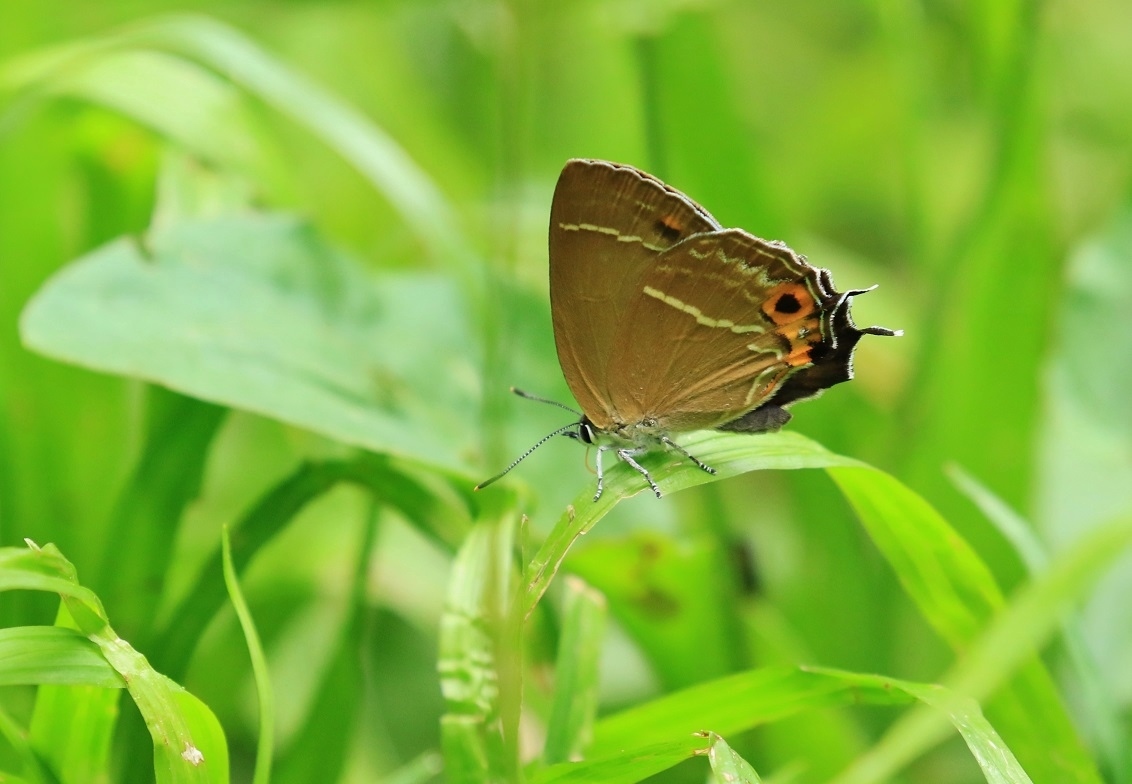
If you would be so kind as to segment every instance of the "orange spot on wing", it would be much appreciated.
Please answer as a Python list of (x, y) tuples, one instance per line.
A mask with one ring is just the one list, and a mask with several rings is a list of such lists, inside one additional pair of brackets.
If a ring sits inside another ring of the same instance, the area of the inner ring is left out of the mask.
[(812, 346), (805, 343), (794, 347), (790, 354), (785, 358), (788, 365), (795, 367), (807, 364), (811, 362), (811, 353)]
[(669, 214), (659, 217), (654, 224), (654, 228), (660, 237), (669, 242), (674, 242), (680, 239), (686, 227), (686, 222), (682, 221), (677, 215)]
[(778, 285), (769, 291), (762, 306), (763, 313), (775, 324), (780, 326), (806, 319), (815, 313), (816, 307), (815, 301), (803, 284), (792, 282), (788, 282)]

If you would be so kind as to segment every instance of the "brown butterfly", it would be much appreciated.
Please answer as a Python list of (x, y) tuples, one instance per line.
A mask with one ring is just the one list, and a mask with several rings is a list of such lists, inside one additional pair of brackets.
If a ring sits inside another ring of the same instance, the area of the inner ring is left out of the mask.
[(563, 434), (597, 447), (597, 501), (603, 490), (602, 454), (610, 450), (642, 475), (659, 498), (662, 492), (636, 457), (656, 449), (673, 449), (710, 474), (715, 471), (676, 444), (670, 434), (703, 429), (755, 433), (777, 430), (792, 417), (785, 407), (852, 378), (852, 353), (863, 334), (893, 336), (901, 333), (880, 327), (857, 328), (850, 317), (850, 298), (871, 289), (836, 292), (829, 271), (814, 267), (781, 242), (764, 240), (739, 229), (724, 229), (705, 209), (661, 180), (630, 166), (597, 160), (568, 160), (555, 188), (550, 221), (550, 288), (553, 325), (558, 357), (567, 382), (582, 410), (580, 420), (544, 437), (503, 472), (476, 487), (489, 485), (554, 435)]

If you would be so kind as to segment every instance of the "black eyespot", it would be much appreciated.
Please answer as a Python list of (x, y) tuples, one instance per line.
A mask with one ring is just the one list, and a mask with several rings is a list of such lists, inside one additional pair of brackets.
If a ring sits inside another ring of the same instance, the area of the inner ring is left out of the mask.
[(780, 313), (790, 314), (798, 312), (801, 308), (801, 302), (792, 294), (786, 293), (779, 297), (774, 306), (775, 310)]
[(681, 236), (681, 229), (677, 226), (671, 225), (668, 221), (672, 219), (662, 219), (656, 221), (654, 225), (658, 233), (665, 239), (669, 241), (675, 241)]

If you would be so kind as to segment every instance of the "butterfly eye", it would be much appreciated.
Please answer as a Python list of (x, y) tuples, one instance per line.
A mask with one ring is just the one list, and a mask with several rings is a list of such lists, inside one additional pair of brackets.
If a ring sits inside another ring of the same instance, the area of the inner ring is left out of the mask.
[(797, 298), (791, 293), (784, 293), (779, 297), (775, 303), (774, 308), (777, 312), (787, 314), (797, 313), (801, 308), (801, 304)]
[(578, 438), (584, 443), (591, 445), (595, 444), (597, 439), (595, 430), (591, 424), (585, 421), (579, 424)]

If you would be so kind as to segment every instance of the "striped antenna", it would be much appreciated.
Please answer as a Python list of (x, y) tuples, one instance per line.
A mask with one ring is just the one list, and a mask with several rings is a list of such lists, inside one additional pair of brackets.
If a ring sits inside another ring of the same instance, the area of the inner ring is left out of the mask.
[(570, 430), (578, 427), (578, 423), (572, 423), (559, 428), (543, 437), (501, 472), (475, 486), (474, 490), (478, 491), (488, 486), (503, 477), (539, 447), (554, 437), (561, 434), (574, 435), (566, 432)]

